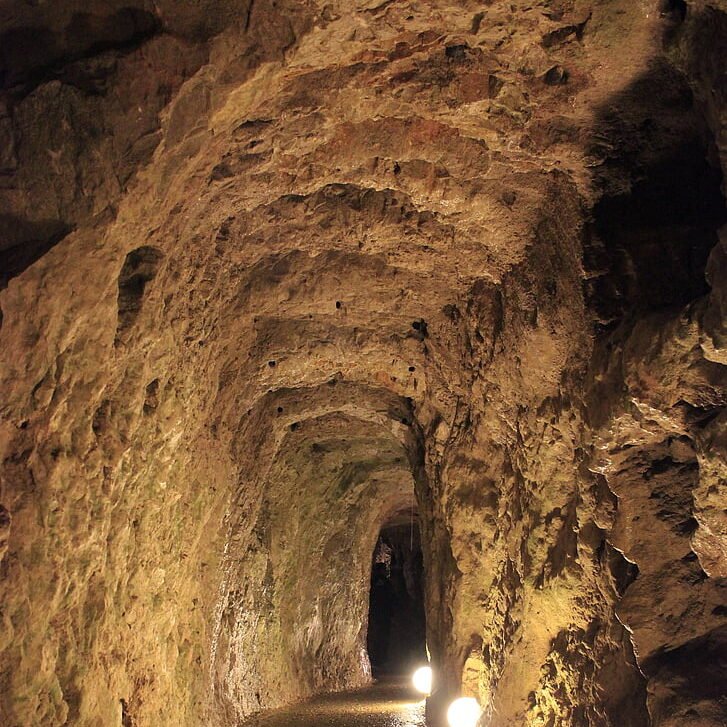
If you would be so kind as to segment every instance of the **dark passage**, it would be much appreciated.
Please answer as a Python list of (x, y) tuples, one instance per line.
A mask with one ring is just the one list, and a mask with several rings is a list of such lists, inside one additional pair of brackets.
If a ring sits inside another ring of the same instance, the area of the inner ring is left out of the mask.
[(426, 662), (425, 631), (425, 618), (423, 598), (423, 566), (418, 518), (410, 512), (399, 515), (381, 530), (373, 555), (371, 579), (367, 646), (374, 676), (405, 673)]

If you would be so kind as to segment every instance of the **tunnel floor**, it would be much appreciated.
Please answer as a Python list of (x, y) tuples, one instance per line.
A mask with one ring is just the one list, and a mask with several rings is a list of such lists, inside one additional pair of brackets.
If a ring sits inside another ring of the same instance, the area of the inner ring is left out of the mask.
[(243, 727), (424, 727), (424, 700), (411, 687), (408, 678), (386, 678), (378, 681), (370, 687), (362, 689), (321, 696), (301, 704), (268, 713), (245, 722)]

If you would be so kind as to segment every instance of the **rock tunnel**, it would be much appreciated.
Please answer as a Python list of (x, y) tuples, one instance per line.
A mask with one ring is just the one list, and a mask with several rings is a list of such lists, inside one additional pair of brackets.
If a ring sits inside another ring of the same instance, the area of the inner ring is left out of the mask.
[(377, 547), (384, 541), (412, 582), (414, 559), (401, 554), (416, 540), (420, 610), (404, 619), (424, 635), (436, 682), (426, 708), (427, 724), (440, 727), (448, 701), (461, 693), (478, 699), (481, 727), (723, 727), (727, 722), (727, 244), (723, 170), (727, 161), (727, 7), (723, 0), (436, 0), (7, 0), (0, 5), (0, 724), (6, 727), (233, 727), (271, 709), (370, 684)]

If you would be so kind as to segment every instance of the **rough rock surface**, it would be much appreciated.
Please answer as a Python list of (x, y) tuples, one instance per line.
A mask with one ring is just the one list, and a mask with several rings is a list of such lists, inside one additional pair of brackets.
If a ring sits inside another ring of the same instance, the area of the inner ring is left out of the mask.
[(63, 726), (235, 725), (252, 714), (323, 691), (367, 683), (366, 626), (371, 555), (380, 527), (418, 500), (426, 576), (427, 641), (439, 682), (427, 711), (435, 725), (448, 698), (461, 689), (479, 696), (488, 726), (719, 726), (727, 723), (727, 387), (727, 250), (722, 174), (727, 165), (727, 5), (721, 0), (356, 0), (156, 0), (6, 2), (0, 8), (0, 723), (12, 727)]

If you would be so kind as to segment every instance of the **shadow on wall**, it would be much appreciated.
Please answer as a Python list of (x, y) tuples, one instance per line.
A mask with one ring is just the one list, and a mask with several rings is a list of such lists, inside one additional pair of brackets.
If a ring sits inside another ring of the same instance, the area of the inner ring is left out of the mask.
[[(691, 7), (678, 2), (663, 2), (661, 11), (671, 19), (666, 34), (667, 52), (690, 73), (690, 79), (664, 58), (654, 63), (650, 70), (599, 110), (590, 149), (594, 186), (601, 194), (584, 247), (584, 264), (587, 272), (586, 295), (601, 335), (595, 351), (616, 351), (635, 336), (643, 349), (665, 333), (648, 327), (634, 333), (630, 324), (658, 311), (678, 313), (710, 292), (705, 276), (708, 258), (718, 242), (718, 229), (727, 222), (727, 211), (721, 189), (723, 177), (712, 125), (727, 97), (719, 65), (727, 53), (727, 16), (711, 9), (691, 19)], [(698, 437), (695, 423), (705, 416), (716, 417), (714, 401), (704, 409), (680, 400), (672, 411), (665, 402), (662, 420), (686, 421), (683, 433), (672, 429), (648, 433), (650, 439), (620, 448), (614, 443), (609, 456), (621, 457), (608, 480), (617, 496), (617, 519), (641, 522), (627, 539), (633, 552), (646, 553), (658, 538), (660, 558), (620, 564), (609, 557), (618, 603), (619, 619), (632, 633), (624, 642), (633, 642), (644, 682), (635, 693), (642, 705), (643, 719), (628, 724), (681, 724), (724, 724), (726, 691), (724, 685), (725, 627), (714, 627), (716, 613), (705, 612), (705, 604), (719, 597), (720, 579), (709, 579), (699, 566), (689, 538), (696, 526), (692, 490), (699, 484), (698, 460), (691, 449)], [(684, 361), (667, 360), (673, 371), (647, 370), (650, 360), (629, 362), (642, 365), (645, 389), (659, 386), (659, 376), (678, 377), (691, 363), (685, 352)], [(626, 380), (612, 380), (604, 398), (617, 408), (630, 394)], [(601, 671), (605, 695), (621, 673)], [(682, 463), (671, 456), (677, 445), (691, 453)], [(593, 397), (591, 416), (595, 419), (607, 414)], [(620, 707), (614, 711), (615, 723), (627, 724)], [(678, 617), (670, 621), (670, 610), (677, 601)], [(615, 526), (602, 537), (618, 539)], [(690, 306), (689, 315), (701, 316), (697, 306)], [(700, 36), (696, 30), (707, 27), (709, 31)], [(646, 399), (655, 392), (642, 391)]]
[(0, 228), (4, 231), (0, 240), (0, 290), (6, 288), (10, 280), (19, 275), (61, 241), (72, 231), (70, 226), (58, 220), (50, 220), (39, 222), (27, 221), (12, 215), (0, 214)]
[(652, 714), (654, 724), (661, 724), (678, 713), (681, 707), (680, 690), (673, 691), (668, 685), (678, 684), (689, 693), (697, 708), (691, 706), (684, 715), (688, 718), (701, 718), (709, 721), (704, 724), (720, 724), (725, 714), (719, 705), (727, 698), (725, 679), (727, 672), (727, 627), (721, 627), (699, 637), (676, 649), (669, 651), (663, 650), (648, 659), (644, 664), (645, 671), (653, 676), (657, 684), (657, 705)]
[(685, 76), (665, 61), (660, 61), (645, 75), (613, 99), (600, 112), (589, 153), (595, 166), (594, 185), (603, 194), (593, 211), (593, 223), (584, 250), (584, 263), (588, 276), (586, 295), (592, 308), (597, 312), (599, 329), (612, 329), (629, 312), (644, 313), (658, 309), (682, 306), (708, 292), (705, 273), (708, 256), (717, 241), (717, 231), (727, 220), (721, 189), (722, 178), (714, 139), (696, 105)]

